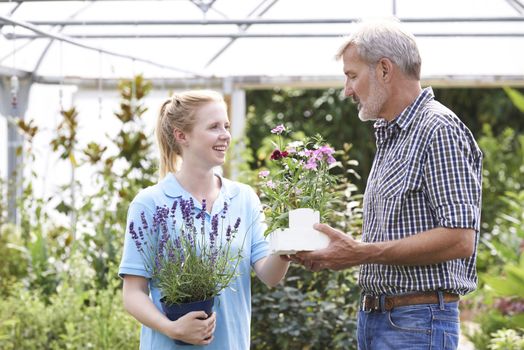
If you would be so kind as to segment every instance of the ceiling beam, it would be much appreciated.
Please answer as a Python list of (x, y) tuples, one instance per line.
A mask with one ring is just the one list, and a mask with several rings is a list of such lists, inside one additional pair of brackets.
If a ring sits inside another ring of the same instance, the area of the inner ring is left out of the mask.
[[(201, 33), (197, 34), (187, 33), (133, 33), (111, 34), (94, 34), (68, 33), (66, 37), (76, 39), (149, 39), (153, 38), (204, 39), (227, 38), (237, 39), (246, 38), (333, 38), (346, 36), (348, 33), (252, 33)], [(480, 37), (484, 38), (515, 37), (524, 37), (524, 31), (519, 33), (515, 32), (507, 33), (482, 33), (478, 32), (474, 33), (457, 32), (453, 33), (414, 33), (415, 37)], [(19, 39), (29, 39), (48, 38), (48, 35), (39, 33), (35, 34), (21, 34), (7, 33), (3, 35), (8, 40)]]
[[(343, 18), (338, 19), (332, 18), (319, 19), (321, 18), (311, 19), (271, 19), (256, 18), (252, 19), (219, 19), (215, 20), (211, 19), (173, 20), (69, 20), (63, 20), (59, 21), (55, 20), (29, 20), (26, 22), (36, 25), (46, 25), (53, 26), (57, 25), (72, 26), (119, 26), (130, 25), (134, 26), (138, 25), (142, 26), (155, 25), (246, 25), (269, 24), (347, 24), (359, 22), (358, 18)], [(490, 22), (524, 22), (524, 17), (515, 16), (513, 17), (483, 17), (475, 18), (467, 17), (417, 18), (401, 18), (400, 21), (406, 23), (467, 23)]]
[[(263, 76), (238, 76), (230, 77), (234, 88), (243, 89), (271, 89), (276, 87), (283, 88), (305, 88), (312, 89), (343, 88), (344, 79), (342, 75), (334, 76), (283, 76), (279, 77)], [(524, 87), (524, 75), (503, 75), (467, 76), (436, 75), (422, 77), (422, 86), (445, 87), (454, 87), (495, 88), (507, 86), (516, 87)], [(181, 89), (204, 88), (222, 89), (224, 77), (210, 77), (208, 78), (148, 78), (156, 89)], [(33, 81), (43, 84), (55, 84), (76, 85), (83, 89), (104, 90), (112, 90), (116, 89), (121, 79), (112, 78), (108, 79), (86, 78), (38, 76)]]
[(116, 57), (127, 59), (133, 61), (144, 63), (161, 68), (174, 71), (192, 76), (200, 76), (199, 74), (175, 67), (158, 63), (148, 59), (146, 59), (101, 48), (86, 44), (68, 36), (60, 33), (54, 33), (50, 31), (42, 29), (29, 23), (23, 21), (17, 20), (1, 15), (0, 16), (0, 20), (11, 24), (25, 28), (35, 33), (35, 37), (43, 37), (55, 39), (79, 47), (89, 50)]

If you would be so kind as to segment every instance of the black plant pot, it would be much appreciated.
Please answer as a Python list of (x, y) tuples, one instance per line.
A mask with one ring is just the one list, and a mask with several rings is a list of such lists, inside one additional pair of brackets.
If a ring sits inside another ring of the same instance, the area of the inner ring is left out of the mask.
[[(164, 312), (168, 318), (172, 321), (176, 320), (190, 312), (195, 311), (204, 311), (208, 316), (211, 316), (214, 303), (214, 297), (203, 301), (199, 301), (182, 304), (176, 304), (168, 305), (164, 303), (163, 298), (161, 301), (161, 305)], [(193, 345), (180, 340), (174, 340), (176, 344), (181, 345)]]

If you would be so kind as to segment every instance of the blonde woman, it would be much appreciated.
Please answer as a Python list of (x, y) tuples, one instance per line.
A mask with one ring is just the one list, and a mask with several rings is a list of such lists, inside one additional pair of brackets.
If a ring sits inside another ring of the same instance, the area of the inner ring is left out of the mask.
[(227, 288), (220, 293), (216, 313), (204, 320), (199, 319), (207, 315), (203, 312), (192, 312), (175, 321), (170, 321), (161, 310), (159, 290), (153, 286), (137, 249), (130, 237), (130, 233), (126, 232), (124, 251), (119, 272), (124, 281), (123, 288), (124, 305), (127, 311), (142, 324), (140, 349), (164, 350), (178, 348), (173, 339), (201, 346), (206, 349), (244, 350), (250, 347), (251, 292), (250, 283), (250, 272), (252, 267), (260, 280), (269, 286), (275, 286), (286, 274), (290, 262), (275, 256), (268, 256), (268, 244), (263, 236), (264, 228), (260, 218), (260, 202), (254, 191), (247, 185), (228, 180), (213, 171), (223, 164), (231, 139), (230, 126), (225, 103), (221, 95), (215, 92), (203, 90), (175, 94), (162, 105), (158, 119), (156, 131), (160, 154), (160, 181), (155, 185), (141, 191), (131, 203), (128, 214), (128, 223), (133, 220), (139, 222), (141, 212), (152, 214), (157, 206), (170, 205), (176, 197), (193, 198), (197, 212), (202, 209), (202, 199), (206, 199), (206, 221), (226, 201), (230, 215), (242, 218), (239, 232), (248, 232), (244, 244), (240, 238), (236, 248), (243, 249), (243, 258), (238, 268), (239, 275), (232, 283), (232, 288)]

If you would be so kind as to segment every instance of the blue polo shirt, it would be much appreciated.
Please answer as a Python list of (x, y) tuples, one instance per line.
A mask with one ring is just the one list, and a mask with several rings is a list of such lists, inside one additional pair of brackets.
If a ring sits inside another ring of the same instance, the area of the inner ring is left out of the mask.
[[(228, 206), (228, 214), (225, 220), (230, 220), (233, 227), (237, 217), (241, 218), (239, 229), (231, 247), (236, 250), (242, 248), (242, 260), (238, 267), (239, 276), (234, 279), (229, 287), (222, 291), (215, 301), (214, 311), (217, 315), (217, 320), (213, 343), (206, 346), (189, 346), (193, 349), (241, 350), (250, 349), (251, 292), (250, 279), (251, 267), (260, 259), (267, 256), (269, 251), (268, 244), (263, 235), (264, 229), (263, 218), (259, 199), (253, 190), (249, 186), (228, 180), (220, 177), (222, 182), (221, 190), (213, 206), (211, 214), (206, 213), (206, 228), (211, 227), (211, 217), (222, 210), (225, 202)], [(150, 225), (157, 206), (171, 206), (174, 200), (181, 197), (185, 199), (193, 198), (197, 214), (202, 210), (200, 202), (181, 187), (173, 174), (169, 174), (158, 183), (139, 192), (130, 205), (128, 213), (123, 254), (119, 270), (119, 276), (130, 275), (142, 276), (149, 279), (150, 277), (144, 266), (143, 260), (134, 243), (129, 232), (129, 225), (132, 220), (135, 224), (141, 224), (141, 213), (143, 213)], [(173, 340), (161, 333), (142, 325), (140, 341), (140, 350), (147, 350), (188, 349), (188, 347), (176, 345)], [(149, 280), (150, 296), (158, 309), (162, 310), (160, 303), (161, 293)], [(177, 209), (177, 216), (181, 211)]]

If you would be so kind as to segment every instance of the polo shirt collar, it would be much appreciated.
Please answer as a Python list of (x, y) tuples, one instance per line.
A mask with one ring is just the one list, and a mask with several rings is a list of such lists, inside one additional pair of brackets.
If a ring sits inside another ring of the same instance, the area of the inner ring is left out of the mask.
[[(195, 204), (195, 208), (201, 209), (201, 203), (182, 187), (176, 178), (173, 173), (168, 173), (165, 178), (161, 180), (159, 184), (162, 189), (163, 193), (167, 196), (173, 198), (179, 198), (181, 197), (185, 199), (193, 198)], [(223, 177), (220, 174), (216, 173), (214, 174), (219, 177), (221, 181), (222, 186), (217, 200), (221, 198), (230, 206), (231, 201), (239, 192), (239, 187), (233, 182)]]

